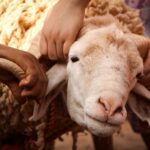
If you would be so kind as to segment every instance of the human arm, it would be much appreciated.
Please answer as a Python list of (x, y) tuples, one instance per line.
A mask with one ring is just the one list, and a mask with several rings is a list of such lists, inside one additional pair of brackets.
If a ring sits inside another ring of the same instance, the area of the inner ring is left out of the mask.
[[(2, 45), (0, 45), (0, 58), (4, 58), (9, 60), (15, 63), (21, 67), (25, 73), (25, 74), (22, 78), (21, 76), (20, 82), (18, 79), (18, 81), (10, 75), (8, 71), (3, 70), (0, 68), (1, 73), (0, 80), (8, 85), (8, 86), (13, 88), (13, 87), (17, 88), (15, 86), (11, 86), (12, 84), (10, 83), (13, 83), (13, 85), (18, 85), (17, 89), (20, 90), (18, 89), (22, 90), (20, 92), (21, 96), (26, 97), (33, 97), (39, 99), (44, 96), (47, 88), (47, 78), (45, 73), (38, 61), (34, 56), (26, 52), (16, 49)], [(16, 90), (17, 94), (19, 93)], [(1, 76), (3, 75), (4, 73), (4, 76)]]
[(90, 0), (60, 0), (54, 7), (52, 11), (49, 11), (45, 21), (44, 25), (42, 29), (40, 44), (40, 48), (41, 54), (47, 57), (52, 60), (62, 60), (66, 59), (71, 45), (75, 40), (79, 31), (82, 26), (83, 22), (84, 14), (85, 9), (89, 1)]

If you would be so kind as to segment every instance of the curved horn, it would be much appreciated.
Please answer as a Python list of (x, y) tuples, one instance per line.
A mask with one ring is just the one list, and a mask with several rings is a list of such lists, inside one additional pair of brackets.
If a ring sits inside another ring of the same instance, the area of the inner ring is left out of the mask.
[(150, 48), (150, 39), (144, 36), (139, 35), (135, 34), (128, 34), (128, 38), (129, 36), (137, 46), (139, 52), (142, 58), (145, 59), (147, 55), (148, 51)]
[(11, 61), (3, 58), (0, 58), (0, 68), (1, 68), (10, 72), (16, 77), (19, 79), (20, 79), (26, 74), (24, 72), (18, 65)]

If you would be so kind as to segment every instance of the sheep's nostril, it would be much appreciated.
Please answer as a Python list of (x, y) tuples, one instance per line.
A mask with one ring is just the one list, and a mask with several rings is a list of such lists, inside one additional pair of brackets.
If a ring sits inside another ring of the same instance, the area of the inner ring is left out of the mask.
[(117, 108), (114, 112), (114, 114), (117, 113), (122, 113), (123, 109), (121, 106)]
[(114, 116), (116, 114), (121, 114), (123, 116), (124, 115), (123, 106), (121, 102), (119, 101), (114, 101), (110, 99), (102, 99), (102, 98), (98, 100), (98, 102), (103, 108), (105, 112), (108, 116)]
[(104, 103), (103, 103), (100, 101), (97, 102), (105, 108), (106, 111), (106, 107), (105, 107)]
[(112, 116), (116, 114), (122, 114), (123, 116), (123, 107), (120, 105), (116, 105), (112, 106), (112, 107), (109, 115)]
[(108, 112), (110, 110), (110, 106), (108, 102), (104, 100), (100, 99), (98, 100), (100, 101), (98, 101), (100, 105), (102, 105), (106, 112)]

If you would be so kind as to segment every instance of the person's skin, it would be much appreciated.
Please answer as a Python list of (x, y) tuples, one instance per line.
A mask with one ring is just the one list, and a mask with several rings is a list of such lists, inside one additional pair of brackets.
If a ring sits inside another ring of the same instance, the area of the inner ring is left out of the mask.
[(64, 60), (67, 58), (69, 49), (72, 44), (75, 40), (79, 31), (81, 28), (83, 23), (84, 13), (86, 7), (89, 1), (90, 0), (59, 0), (59, 2), (54, 6), (53, 10), (49, 12), (47, 16), (41, 32), (40, 49), (42, 55), (47, 57), (52, 60)]
[(20, 81), (16, 78), (9, 72), (0, 68), (1, 75), (0, 76), (0, 81), (6, 83), (11, 89), (14, 96), (17, 97), (21, 98), (22, 97), (30, 97), (38, 99), (42, 98), (45, 96), (47, 87), (47, 77), (39, 62), (38, 61), (33, 55), (26, 52), (22, 51), (9, 47), (2, 45), (0, 45), (0, 58), (5, 58), (11, 61), (16, 63), (18, 65), (24, 70), (25, 74)]

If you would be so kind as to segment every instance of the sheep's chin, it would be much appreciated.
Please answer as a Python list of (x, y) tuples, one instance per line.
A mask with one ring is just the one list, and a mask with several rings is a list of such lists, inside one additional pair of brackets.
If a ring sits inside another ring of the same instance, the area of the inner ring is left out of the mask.
[(110, 125), (112, 124), (102, 122), (98, 120), (96, 120), (93, 118), (92, 118), (86, 114), (83, 110), (83, 108), (80, 108), (79, 110), (79, 106), (77, 110), (76, 108), (74, 112), (73, 109), (68, 109), (71, 110), (69, 113), (72, 119), (73, 120), (78, 124), (83, 127), (84, 127), (90, 132), (95, 135), (100, 136), (109, 136), (111, 135), (118, 130), (120, 126), (118, 125)]
[(111, 135), (119, 129), (119, 126), (118, 125), (114, 125), (107, 123), (102, 122), (94, 119), (87, 115), (85, 115), (85, 121), (86, 125), (85, 125), (88, 130), (95, 135), (100, 136), (109, 136)]

